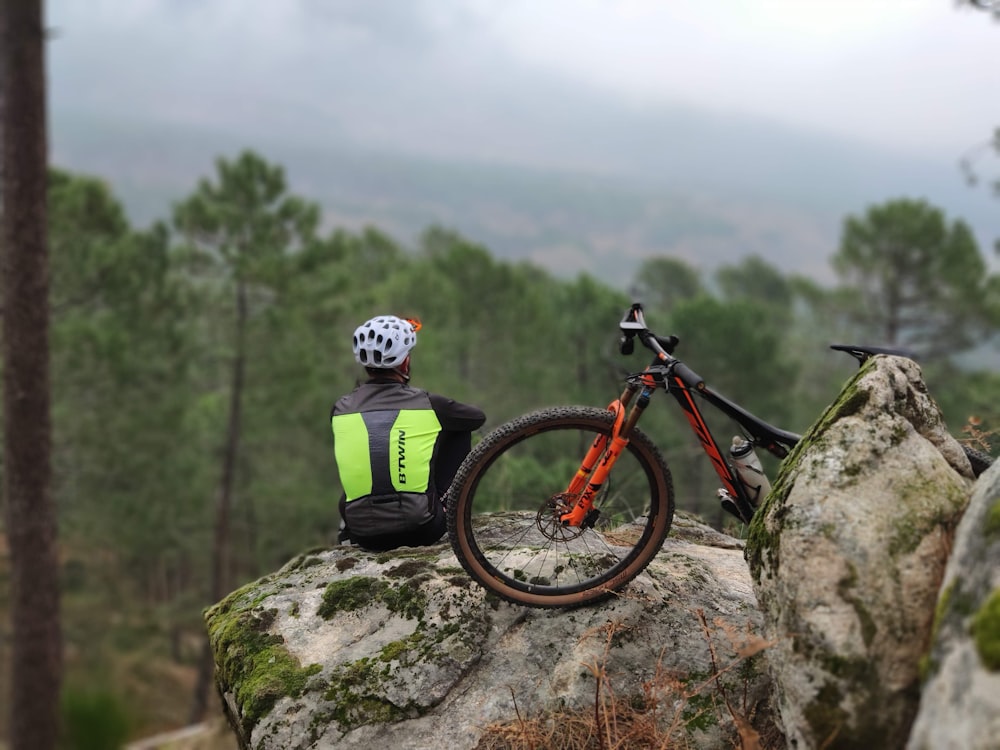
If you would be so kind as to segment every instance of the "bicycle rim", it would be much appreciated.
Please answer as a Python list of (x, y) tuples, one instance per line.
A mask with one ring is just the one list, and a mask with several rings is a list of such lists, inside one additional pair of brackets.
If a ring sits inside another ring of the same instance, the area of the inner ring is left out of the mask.
[(588, 407), (559, 407), (530, 414), (498, 427), (479, 444), (463, 464), (448, 494), (449, 538), (461, 563), (476, 581), (505, 600), (534, 607), (564, 607), (596, 602), (613, 594), (642, 571), (659, 550), (671, 524), (674, 508), (671, 475), (657, 447), (636, 429), (594, 502), (598, 514), (591, 527), (564, 527), (558, 520), (570, 498), (563, 495), (587, 450), (598, 436), (610, 434), (614, 418), (609, 411)]

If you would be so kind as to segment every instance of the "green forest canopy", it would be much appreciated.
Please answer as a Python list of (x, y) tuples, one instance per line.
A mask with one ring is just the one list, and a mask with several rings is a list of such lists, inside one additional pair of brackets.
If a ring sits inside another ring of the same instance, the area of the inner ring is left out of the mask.
[[(282, 169), (250, 151), (216, 163), (216, 171), (175, 207), (172, 221), (143, 228), (132, 227), (117, 197), (101, 179), (51, 170), (50, 213), (54, 477), (65, 556), (64, 590), (69, 672), (128, 688), (129, 653), (189, 666), (203, 632), (199, 611), (209, 602), (215, 504), (226, 453), (235, 357), (243, 360), (238, 445), (232, 453), (231, 534), (223, 565), (229, 586), (252, 580), (310, 547), (330, 544), (335, 539), (337, 486), (328, 416), (331, 403), (361, 377), (348, 345), (353, 328), (374, 314), (391, 313), (420, 318), (424, 324), (414, 356), (414, 384), (480, 405), (489, 416), (484, 431), (533, 408), (562, 403), (604, 405), (620, 392), (623, 374), (647, 364), (641, 355), (627, 360), (617, 351), (617, 322), (632, 299), (586, 274), (560, 280), (532, 264), (498, 261), (486, 248), (443, 227), (428, 227), (415, 248), (406, 248), (376, 228), (322, 233), (320, 207), (287, 191)], [(990, 276), (968, 227), (921, 201), (895, 199), (846, 220), (842, 248), (830, 259), (841, 283), (827, 289), (751, 256), (710, 276), (669, 255), (646, 260), (636, 276), (651, 327), (681, 337), (676, 353), (723, 393), (774, 424), (802, 432), (839, 391), (855, 366), (848, 356), (827, 350), (828, 343), (900, 343), (919, 349), (928, 385), (956, 435), (971, 417), (984, 432), (1000, 424), (1000, 377), (991, 370), (957, 366), (959, 356), (995, 339), (1000, 313), (998, 278)], [(660, 442), (674, 474), (679, 506), (721, 525), (714, 492), (716, 481), (671, 402), (660, 398), (641, 426)], [(171, 726), (178, 716), (132, 705), (142, 727)]]

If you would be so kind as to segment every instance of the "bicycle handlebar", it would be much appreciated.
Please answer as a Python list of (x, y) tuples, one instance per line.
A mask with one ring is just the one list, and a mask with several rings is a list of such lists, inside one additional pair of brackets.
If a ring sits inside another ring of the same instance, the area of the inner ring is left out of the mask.
[[(623, 354), (632, 353), (625, 348), (631, 349), (632, 340), (637, 336), (647, 348), (657, 355), (645, 372), (655, 369), (681, 382), (686, 388), (696, 390), (714, 406), (739, 423), (753, 438), (754, 443), (763, 447), (778, 458), (784, 458), (788, 453), (788, 449), (801, 439), (800, 435), (780, 429), (756, 417), (741, 406), (708, 388), (704, 379), (671, 353), (678, 340), (676, 336), (664, 337), (657, 336), (646, 327), (641, 303), (634, 303), (620, 322), (622, 350)], [(664, 381), (669, 391), (672, 383)]]
[(646, 347), (659, 354), (661, 349), (667, 354), (671, 354), (675, 346), (680, 342), (676, 336), (661, 337), (650, 331), (646, 325), (641, 303), (634, 303), (625, 315), (619, 326), (622, 333), (621, 344), (621, 353), (627, 355), (632, 353), (634, 349), (633, 337), (638, 336)]
[(672, 353), (679, 341), (678, 337), (673, 335), (665, 337), (657, 335), (647, 327), (641, 302), (636, 302), (631, 305), (619, 325), (621, 331), (620, 348), (622, 354), (629, 355), (634, 351), (634, 338), (638, 337), (643, 345), (657, 356), (655, 361), (668, 365), (675, 376), (680, 378), (688, 387), (699, 388), (704, 385), (704, 379), (679, 360), (673, 357)]

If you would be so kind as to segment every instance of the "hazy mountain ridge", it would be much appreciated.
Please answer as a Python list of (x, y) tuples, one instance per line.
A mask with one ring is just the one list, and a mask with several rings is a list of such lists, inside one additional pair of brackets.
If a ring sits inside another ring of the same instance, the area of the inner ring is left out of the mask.
[[(671, 119), (662, 112), (637, 116), (617, 127), (633, 136), (595, 150), (588, 168), (532, 167), (482, 158), (432, 157), (398, 151), (376, 150), (339, 133), (324, 144), (313, 131), (293, 141), (281, 135), (255, 136), (190, 124), (102, 118), (57, 111), (53, 118), (53, 160), (57, 165), (105, 177), (139, 225), (168, 216), (172, 202), (190, 193), (199, 178), (213, 174), (215, 158), (252, 148), (285, 168), (292, 190), (321, 204), (328, 225), (355, 229), (371, 223), (408, 245), (432, 223), (453, 228), (505, 259), (533, 261), (564, 277), (585, 271), (616, 285), (626, 286), (643, 258), (659, 254), (678, 255), (706, 272), (754, 253), (785, 269), (823, 280), (829, 276), (828, 258), (836, 249), (843, 215), (862, 212), (869, 204), (904, 195), (926, 198), (947, 211), (950, 218), (967, 218), (985, 241), (990, 238), (981, 206), (987, 198), (964, 185), (956, 165), (937, 165), (751, 122), (688, 114)], [(566, 142), (551, 160), (569, 163), (611, 118), (593, 118), (566, 135)], [(972, 208), (974, 216), (963, 216), (951, 206)]]

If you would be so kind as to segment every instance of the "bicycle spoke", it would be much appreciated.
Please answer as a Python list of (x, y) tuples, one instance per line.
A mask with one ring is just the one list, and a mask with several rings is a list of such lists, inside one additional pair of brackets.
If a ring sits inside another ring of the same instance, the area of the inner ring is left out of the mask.
[(672, 490), (667, 469), (655, 447), (639, 432), (617, 459), (611, 474), (594, 498), (593, 510), (579, 527), (562, 522), (579, 498), (566, 493), (583, 457), (598, 436), (609, 434), (613, 419), (607, 411), (583, 407), (565, 407), (529, 415), (502, 426), (480, 444), (455, 478), (456, 492), (449, 510), (449, 534), (461, 564), (483, 585), (507, 599), (537, 606), (558, 606), (606, 597), (610, 580), (618, 586), (637, 574), (661, 545), (672, 518)]

